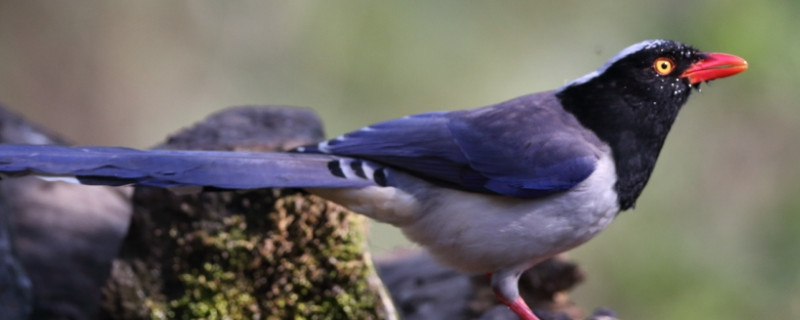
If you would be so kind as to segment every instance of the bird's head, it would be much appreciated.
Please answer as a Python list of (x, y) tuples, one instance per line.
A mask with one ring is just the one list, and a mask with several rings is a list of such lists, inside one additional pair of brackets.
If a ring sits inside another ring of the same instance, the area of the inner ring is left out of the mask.
[(663, 107), (670, 109), (679, 108), (689, 96), (693, 87), (698, 89), (701, 83), (733, 75), (747, 69), (747, 61), (736, 56), (722, 53), (705, 53), (685, 44), (668, 40), (647, 40), (630, 46), (619, 53), (595, 71), (568, 83), (561, 91), (583, 91), (582, 97), (593, 96), (601, 100), (623, 100), (621, 101), (607, 101), (616, 106), (622, 102), (629, 106), (646, 108)]

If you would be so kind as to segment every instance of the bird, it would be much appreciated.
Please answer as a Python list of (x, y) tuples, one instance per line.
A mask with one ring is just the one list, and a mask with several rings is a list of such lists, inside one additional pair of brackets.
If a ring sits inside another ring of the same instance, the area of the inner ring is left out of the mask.
[(46, 179), (94, 185), (139, 185), (163, 188), (200, 187), (223, 190), (281, 187), (302, 188), (379, 221), (389, 223), (401, 229), (408, 238), (428, 249), (439, 262), (467, 274), (489, 274), (496, 297), (522, 320), (539, 320), (519, 295), (518, 277), (537, 263), (582, 244), (601, 232), (620, 212), (632, 209), (649, 179), (671, 126), (690, 95), (705, 82), (738, 74), (748, 68), (746, 60), (732, 54), (704, 52), (676, 41), (658, 39), (639, 42), (622, 50), (597, 69), (556, 89), (525, 95), (488, 106), (470, 109), (416, 114), (367, 126), (317, 144), (300, 147), (286, 153), (258, 153), (213, 151), (140, 150), (118, 147), (31, 145), (0, 145), (0, 173), (5, 177), (36, 175)]

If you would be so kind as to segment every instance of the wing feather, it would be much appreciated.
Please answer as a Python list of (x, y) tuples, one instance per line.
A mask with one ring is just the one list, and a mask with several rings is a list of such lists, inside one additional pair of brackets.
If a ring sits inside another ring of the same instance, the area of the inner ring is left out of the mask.
[(552, 94), (542, 93), (522, 97), (492, 106), (462, 111), (429, 113), (406, 117), (373, 125), (326, 142), (317, 147), (305, 148), (304, 152), (321, 152), (344, 156), (363, 158), (379, 162), (422, 177), (432, 179), (442, 184), (468, 191), (497, 194), (527, 198), (535, 198), (570, 189), (588, 177), (594, 170), (601, 153), (602, 143), (578, 123), (575, 118), (564, 110)]

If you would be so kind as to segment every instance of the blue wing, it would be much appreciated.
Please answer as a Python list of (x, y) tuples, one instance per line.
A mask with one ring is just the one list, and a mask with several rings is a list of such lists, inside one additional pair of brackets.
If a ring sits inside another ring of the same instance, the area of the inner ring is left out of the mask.
[(379, 123), (320, 144), (315, 147), (301, 148), (301, 152), (319, 152), (367, 159), (383, 163), (419, 176), (433, 180), (445, 185), (469, 191), (529, 198), (539, 197), (571, 189), (592, 173), (600, 156), (602, 143), (592, 134), (581, 126), (573, 116), (563, 110), (557, 100), (546, 92), (522, 97), (496, 105), (466, 111), (427, 113)]
[(365, 179), (348, 179), (332, 175), (328, 165), (339, 162), (339, 158), (329, 155), (278, 153), (257, 153), (212, 151), (140, 150), (111, 147), (67, 147), (51, 145), (0, 145), (0, 172), (8, 176), (18, 176), (32, 174), (59, 179), (76, 178), (80, 184), (111, 185), (135, 184), (158, 187), (198, 186), (216, 189), (253, 189), (271, 187), (362, 187), (375, 184)]

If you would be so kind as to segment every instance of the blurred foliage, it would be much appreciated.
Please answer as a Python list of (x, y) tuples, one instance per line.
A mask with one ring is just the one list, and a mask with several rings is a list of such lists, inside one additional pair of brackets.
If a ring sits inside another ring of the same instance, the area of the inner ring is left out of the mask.
[[(551, 89), (594, 69), (623, 47), (647, 38), (667, 38), (687, 42), (704, 50), (734, 53), (749, 59), (749, 72), (713, 83), (691, 99), (675, 126), (657, 168), (635, 211), (623, 213), (608, 231), (573, 253), (587, 271), (590, 280), (576, 294), (584, 307), (610, 306), (626, 319), (701, 319), (800, 318), (800, 203), (798, 199), (800, 116), (800, 45), (799, 1), (522, 1), (487, 2), (447, 1), (370, 2), (362, 1), (223, 2), (171, 1), (101, 2), (0, 1), (0, 102), (80, 143), (145, 147), (172, 131), (227, 106), (245, 104), (285, 104), (311, 106), (320, 112), (331, 136), (374, 122), (412, 113), (482, 106), (532, 92)], [(383, 253), (393, 248), (401, 237), (380, 229), (372, 245)]]

